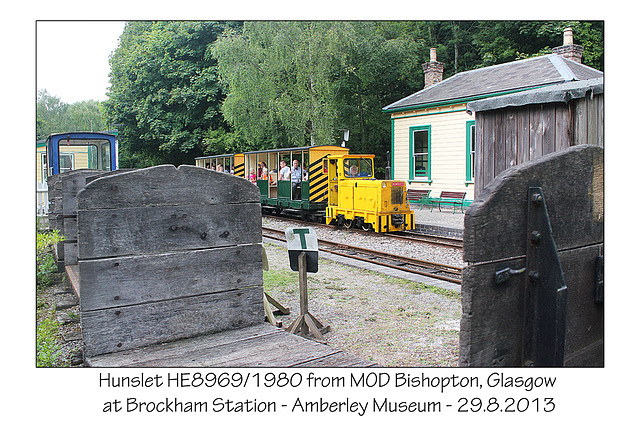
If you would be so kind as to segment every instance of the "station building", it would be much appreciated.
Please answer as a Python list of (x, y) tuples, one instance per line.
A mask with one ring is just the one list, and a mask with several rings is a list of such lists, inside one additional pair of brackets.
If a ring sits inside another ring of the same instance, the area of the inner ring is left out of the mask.
[[(431, 190), (430, 197), (438, 197), (441, 191), (466, 192), (465, 205), (470, 204), (474, 197), (476, 176), (478, 171), (476, 155), (476, 125), (475, 112), (466, 107), (469, 102), (577, 81), (603, 78), (602, 72), (581, 63), (583, 47), (573, 43), (573, 31), (569, 28), (564, 31), (564, 44), (553, 49), (551, 54), (463, 72), (443, 80), (444, 63), (438, 62), (435, 48), (430, 49), (430, 62), (423, 64), (425, 85), (423, 89), (382, 108), (391, 114), (392, 164), (392, 178), (406, 180), (409, 189)], [(535, 133), (541, 130), (532, 128), (530, 132)]]

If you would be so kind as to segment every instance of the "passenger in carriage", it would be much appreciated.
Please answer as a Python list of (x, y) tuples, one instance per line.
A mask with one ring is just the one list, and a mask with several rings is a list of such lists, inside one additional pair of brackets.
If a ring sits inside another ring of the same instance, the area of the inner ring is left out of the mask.
[(280, 167), (279, 180), (288, 180), (291, 172), (289, 168), (284, 160), (283, 159), (280, 163)]
[(292, 163), (293, 167), (291, 171), (292, 196), (292, 200), (299, 200), (301, 195), (301, 183), (302, 177), (305, 172), (299, 165), (298, 160), (294, 159)]
[(265, 162), (260, 162), (259, 165), (258, 171), (257, 178), (263, 180), (267, 180), (268, 178), (268, 170), (267, 166)]

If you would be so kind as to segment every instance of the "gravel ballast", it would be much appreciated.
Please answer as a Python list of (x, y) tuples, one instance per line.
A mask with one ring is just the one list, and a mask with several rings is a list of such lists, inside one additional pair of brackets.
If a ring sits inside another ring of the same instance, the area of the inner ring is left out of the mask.
[[(325, 336), (328, 344), (381, 366), (398, 367), (433, 366), (457, 366), (459, 327), (461, 312), (460, 296), (458, 292), (444, 290), (412, 280), (403, 279), (334, 261), (323, 258), (321, 251), (318, 273), (308, 273), (309, 311), (324, 324), (332, 328)], [(375, 249), (452, 265), (463, 266), (461, 251), (457, 249), (442, 248), (424, 244), (414, 244), (382, 238), (377, 235), (368, 236), (324, 227), (314, 227), (319, 239), (331, 240), (362, 247), (371, 247)], [(298, 273), (290, 270), (287, 249), (279, 244), (265, 243), (270, 270), (265, 273), (265, 290), (282, 304), (291, 309), (291, 315), (278, 317), (285, 328), (299, 316), (299, 289)], [(301, 225), (269, 218), (263, 220), (263, 225), (278, 229)]]

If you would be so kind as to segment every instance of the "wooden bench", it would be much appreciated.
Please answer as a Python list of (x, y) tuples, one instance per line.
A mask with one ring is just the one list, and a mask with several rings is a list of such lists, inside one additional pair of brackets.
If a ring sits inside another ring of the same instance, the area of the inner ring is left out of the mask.
[(426, 203), (427, 206), (431, 206), (431, 201), (429, 198), (430, 190), (408, 189), (407, 194), (407, 200), (411, 203), (420, 204), (422, 211), (422, 209)]
[(92, 366), (363, 366), (371, 365), (334, 348), (288, 333), (264, 322), (265, 310), (262, 282), (262, 241), (260, 195), (256, 186), (241, 178), (193, 166), (164, 165), (95, 179), (77, 194), (77, 226), (78, 266), (68, 266), (69, 277), (79, 293), (85, 364)]
[(439, 198), (437, 202), (438, 204), (439, 211), (441, 211), (441, 205), (443, 204), (448, 205), (452, 205), (454, 209), (453, 212), (455, 215), (456, 206), (459, 206), (461, 211), (463, 212), (463, 204), (466, 192), (460, 192), (442, 191)]

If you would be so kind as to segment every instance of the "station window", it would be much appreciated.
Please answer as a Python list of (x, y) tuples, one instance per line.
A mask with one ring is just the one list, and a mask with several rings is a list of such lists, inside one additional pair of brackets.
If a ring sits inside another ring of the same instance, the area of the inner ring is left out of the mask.
[(475, 176), (475, 156), (476, 152), (475, 137), (475, 121), (467, 121), (466, 144), (466, 183), (473, 183)]
[(46, 153), (42, 153), (41, 156), (41, 162), (40, 166), (41, 174), (41, 181), (39, 182), (47, 182), (48, 174), (47, 162), (47, 158)]
[(431, 133), (430, 126), (410, 127), (410, 179), (430, 179), (430, 149)]

